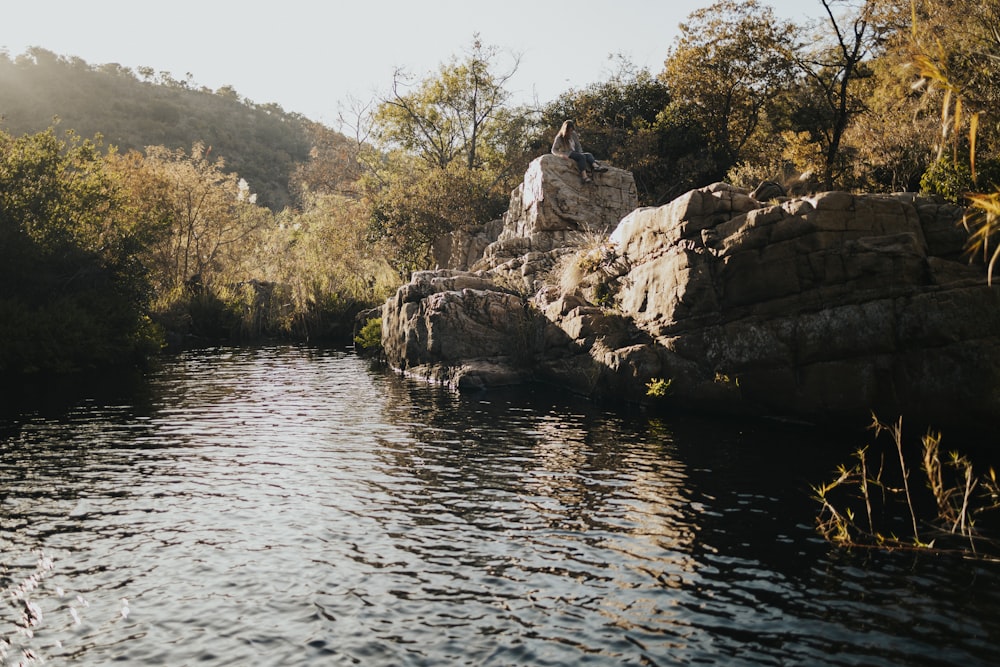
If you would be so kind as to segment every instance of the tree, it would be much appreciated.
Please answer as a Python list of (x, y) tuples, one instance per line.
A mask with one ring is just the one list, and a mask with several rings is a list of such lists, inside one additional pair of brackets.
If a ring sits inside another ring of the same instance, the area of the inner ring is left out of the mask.
[[(822, 180), (825, 188), (830, 189), (842, 170), (841, 159), (841, 143), (851, 120), (866, 110), (865, 97), (859, 86), (861, 81), (871, 76), (871, 68), (865, 64), (877, 52), (891, 26), (879, 20), (879, 0), (865, 0), (861, 3), (850, 0), (821, 0), (831, 33), (820, 40), (818, 48), (799, 51), (798, 65), (805, 78), (802, 85), (807, 95), (811, 95), (811, 109), (801, 110), (800, 117), (809, 118), (807, 128), (823, 147), (824, 157)], [(837, 8), (846, 8), (846, 13), (837, 16)]]
[(342, 320), (360, 310), (384, 301), (399, 284), (399, 278), (367, 237), (367, 213), (364, 203), (355, 198), (329, 193), (309, 193), (304, 195), (301, 211), (286, 210), (277, 216), (276, 224), (260, 237), (259, 243), (243, 258), (247, 273), (286, 287), (295, 312), (296, 326), (312, 337), (330, 327), (326, 320), (335, 318)]
[(15, 138), (0, 132), (0, 286), (0, 374), (45, 371), (76, 371), (138, 362), (157, 345), (146, 316), (150, 294), (140, 253), (147, 239), (143, 216), (132, 208), (97, 141), (85, 141), (71, 133), (64, 142), (51, 131)]
[(509, 98), (505, 85), (518, 69), (517, 57), (509, 70), (494, 72), (498, 50), (484, 45), (476, 35), (464, 60), (453, 59), (450, 63), (441, 67), (437, 76), (417, 82), (412, 91), (405, 90), (412, 85), (412, 77), (398, 69), (394, 75), (391, 92), (380, 104), (375, 117), (382, 146), (395, 146), (410, 152), (431, 167), (444, 168), (456, 160), (463, 160), (468, 169), (480, 168), (501, 157), (508, 147), (498, 144)]
[(318, 123), (308, 123), (307, 128), (311, 138), (312, 147), (308, 161), (297, 166), (289, 181), (289, 188), (299, 204), (305, 205), (312, 194), (341, 194), (350, 195), (357, 194), (358, 181), (361, 176), (361, 167), (358, 160), (357, 147), (345, 136)]
[(645, 70), (636, 70), (624, 61), (620, 69), (606, 81), (594, 84), (582, 90), (569, 90), (543, 109), (538, 126), (538, 134), (532, 143), (538, 151), (548, 151), (555, 133), (565, 119), (575, 119), (585, 149), (620, 168), (631, 171), (635, 178), (640, 204), (656, 204), (676, 185), (689, 182), (689, 174), (678, 173), (674, 168), (677, 160), (689, 150), (698, 150), (692, 143), (685, 141), (678, 127), (670, 122), (663, 112), (670, 100), (666, 84)]
[(745, 157), (744, 150), (766, 120), (773, 97), (790, 83), (793, 69), (792, 50), (793, 26), (776, 18), (772, 10), (756, 1), (721, 0), (712, 6), (694, 11), (680, 27), (681, 34), (669, 53), (661, 77), (666, 84), (674, 107), (685, 107), (674, 113), (698, 119), (718, 163), (720, 175)]
[(257, 206), (247, 184), (235, 174), (225, 173), (222, 159), (210, 160), (210, 149), (196, 143), (189, 156), (185, 151), (156, 147), (148, 148), (144, 166), (153, 171), (152, 180), (157, 186), (148, 196), (157, 198), (156, 207), (163, 209), (170, 226), (169, 232), (152, 250), (151, 265), (161, 294), (165, 294), (195, 280), (200, 286), (209, 287), (219, 279), (234, 279), (226, 271), (235, 266), (250, 237), (268, 222), (267, 210)]
[(527, 115), (508, 105), (509, 93), (504, 86), (517, 69), (517, 58), (509, 69), (496, 72), (497, 49), (484, 46), (477, 37), (463, 59), (441, 66), (438, 74), (415, 83), (401, 72), (395, 74), (390, 94), (381, 100), (369, 118), (371, 132), (364, 129), (368, 122), (358, 122), (358, 137), (371, 137), (374, 146), (359, 145), (359, 155), (366, 168), (362, 184), (371, 208), (371, 237), (386, 247), (397, 270), (403, 273), (429, 265), (431, 244), (442, 235), (492, 220), (504, 212), (515, 177), (519, 179), (526, 161)]
[(927, 168), (932, 156), (927, 144), (928, 130), (933, 131), (934, 120), (916, 115), (906, 100), (894, 100), (878, 95), (869, 98), (865, 113), (848, 126), (842, 137), (843, 150), (855, 158), (846, 162), (841, 180), (845, 186), (865, 191), (914, 191), (919, 189), (921, 176)]

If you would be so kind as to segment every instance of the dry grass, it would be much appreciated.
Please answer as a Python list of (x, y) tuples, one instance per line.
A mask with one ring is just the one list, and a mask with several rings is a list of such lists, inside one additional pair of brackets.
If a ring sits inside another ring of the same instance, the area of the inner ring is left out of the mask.
[[(916, 468), (908, 463), (903, 437), (902, 419), (888, 426), (873, 417), (872, 429), (877, 437), (889, 433), (891, 447), (876, 455), (871, 447), (864, 447), (855, 453), (856, 463), (852, 466), (840, 465), (832, 481), (813, 488), (815, 500), (821, 505), (816, 527), (826, 539), (843, 546), (950, 551), (977, 558), (1000, 559), (1000, 542), (981, 533), (978, 521), (1000, 507), (1000, 489), (993, 469), (982, 475), (976, 475), (972, 462), (966, 457), (953, 452), (943, 457), (940, 449), (941, 433), (929, 432), (922, 437), (922, 456)], [(925, 483), (919, 487), (911, 483), (916, 471)]]

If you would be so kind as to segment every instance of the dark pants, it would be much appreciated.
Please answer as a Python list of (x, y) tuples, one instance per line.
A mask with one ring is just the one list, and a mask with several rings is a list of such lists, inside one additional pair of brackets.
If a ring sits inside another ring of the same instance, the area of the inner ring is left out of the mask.
[(589, 153), (582, 153), (575, 151), (571, 151), (569, 154), (569, 158), (575, 161), (581, 173), (589, 169), (591, 169), (596, 161), (595, 157)]

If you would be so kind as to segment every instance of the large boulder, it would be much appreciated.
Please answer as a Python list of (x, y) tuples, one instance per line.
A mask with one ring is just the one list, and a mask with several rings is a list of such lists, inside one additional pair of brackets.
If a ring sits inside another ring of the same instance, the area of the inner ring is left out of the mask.
[(533, 318), (522, 297), (499, 288), (489, 279), (474, 273), (448, 270), (417, 272), (382, 308), (382, 342), (387, 361), (395, 368), (411, 376), (446, 384), (458, 390), (520, 383), (530, 379), (530, 365), (526, 363)]
[[(582, 232), (605, 233), (616, 226), (623, 216), (637, 207), (637, 193), (632, 173), (611, 167), (605, 172), (594, 173), (592, 183), (583, 183), (574, 162), (548, 153), (532, 161), (526, 171), (523, 181), (513, 193), (500, 240), (515, 238), (526, 238), (542, 243), (559, 236), (545, 236), (557, 232)], [(544, 246), (538, 250), (552, 249)]]
[(693, 192), (663, 208), (638, 210), (623, 220), (611, 237), (630, 267), (618, 295), (619, 308), (663, 348), (700, 368), (689, 388), (682, 377), (672, 388), (681, 397), (713, 377), (738, 385), (741, 402), (755, 411), (820, 420), (862, 416), (872, 409), (909, 415), (939, 423), (1000, 418), (1000, 289), (987, 287), (982, 269), (952, 260), (959, 246), (952, 231), (960, 217), (955, 208), (909, 195), (891, 196), (828, 192), (765, 207), (730, 187), (718, 186)]
[(504, 227), (504, 222), (501, 218), (484, 224), (475, 226), (469, 229), (456, 231), (441, 237), (433, 245), (432, 252), (435, 263), (440, 269), (468, 270), (481, 259), (487, 247), (497, 240)]
[[(535, 161), (514, 196), (497, 241), (487, 246), (475, 272), (445, 271), (418, 273), (383, 307), (383, 341), (389, 363), (407, 373), (464, 390), (533, 380), (551, 383), (590, 397), (646, 402), (648, 385), (669, 386), (668, 403), (679, 407), (821, 421), (866, 421), (871, 412), (914, 417), (923, 424), (995, 424), (1000, 415), (1000, 288), (987, 286), (983, 266), (971, 266), (959, 256), (966, 240), (959, 209), (934, 198), (911, 195), (856, 195), (837, 191), (762, 202), (742, 190), (721, 183), (693, 191), (664, 206), (626, 210), (608, 238), (602, 235), (615, 215), (634, 201), (634, 183), (615, 170), (599, 176), (606, 184), (583, 186), (569, 162), (547, 155)], [(571, 285), (548, 273), (558, 258), (573, 252), (596, 278)], [(581, 234), (603, 242), (600, 251), (587, 256)]]
[[(519, 284), (529, 292), (541, 287), (547, 274), (561, 257), (596, 238), (603, 238), (623, 217), (636, 208), (638, 200), (634, 178), (630, 172), (612, 167), (603, 172), (595, 173), (591, 183), (583, 183), (573, 162), (548, 153), (533, 160), (526, 171), (523, 181), (512, 193), (508, 210), (503, 217), (503, 227), (495, 241), (485, 248), (479, 261), (470, 265), (473, 270), (489, 271), (509, 282)], [(447, 268), (466, 268), (459, 266), (451, 266)]]

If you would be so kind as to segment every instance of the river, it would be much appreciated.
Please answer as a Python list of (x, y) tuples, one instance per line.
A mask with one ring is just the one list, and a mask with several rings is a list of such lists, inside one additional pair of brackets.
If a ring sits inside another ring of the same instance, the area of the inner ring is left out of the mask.
[(658, 418), (638, 409), (611, 409), (535, 387), (462, 396), (397, 377), (347, 352), (297, 347), (199, 350), (169, 357), (148, 375), (114, 391), (97, 390), (54, 403), (26, 402), (0, 420), (0, 660), (1, 665), (987, 665), (997, 664), (1000, 639), (1000, 565), (927, 554), (842, 551), (817, 538), (809, 486), (828, 479), (855, 445), (815, 430), (690, 418)]

